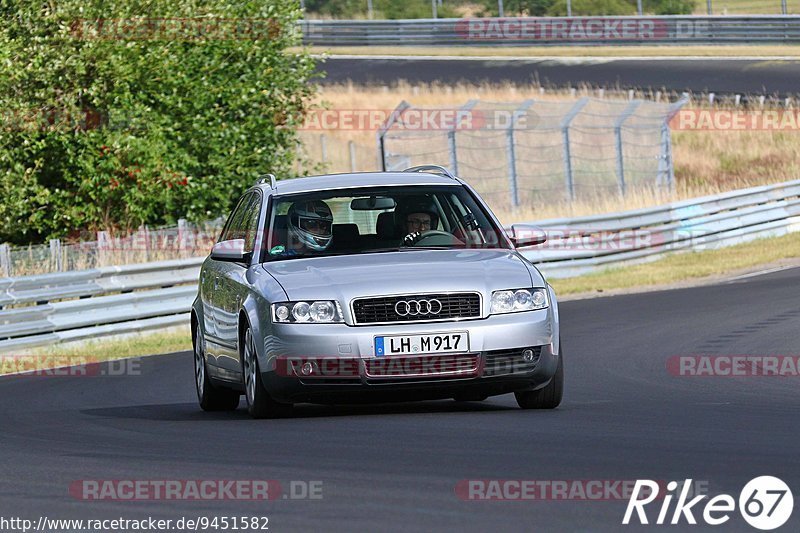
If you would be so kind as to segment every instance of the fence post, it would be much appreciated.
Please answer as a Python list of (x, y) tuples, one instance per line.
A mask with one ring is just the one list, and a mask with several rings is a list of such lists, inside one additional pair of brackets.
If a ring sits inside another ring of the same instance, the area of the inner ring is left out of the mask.
[(565, 182), (568, 195), (570, 201), (574, 201), (575, 197), (574, 184), (574, 180), (571, 157), (570, 141), (569, 128), (571, 123), (574, 118), (589, 101), (589, 99), (585, 97), (579, 100), (570, 110), (562, 120), (560, 127), (562, 131), (563, 145), (563, 152), (565, 172)]
[(712, 0), (707, 0), (707, 13), (708, 15), (712, 15), (713, 14), (712, 5)]
[(355, 143), (351, 139), (348, 143), (349, 150), (350, 166), (351, 172), (356, 172), (356, 154)]
[(189, 248), (188, 244), (187, 227), (187, 221), (184, 218), (178, 219), (178, 257), (184, 257), (186, 252)]
[(11, 263), (10, 248), (8, 244), (0, 244), (0, 266), (5, 277), (10, 277), (12, 269), (11, 267)]
[(510, 195), (512, 207), (516, 208), (520, 205), (518, 187), (515, 146), (515, 138), (514, 133), (518, 117), (523, 114), (534, 104), (534, 100), (531, 99), (526, 101), (514, 111), (511, 120), (507, 129), (507, 156), (509, 171), (509, 179)]
[(453, 126), (448, 132), (448, 142), (450, 165), (450, 169), (453, 174), (457, 176), (459, 174), (458, 165), (458, 159), (456, 145), (456, 132), (460, 125), (466, 113), (470, 112), (473, 107), (480, 101), (476, 100), (470, 100), (457, 111), (456, 118), (453, 124)]
[(108, 249), (110, 240), (109, 233), (106, 231), (98, 231), (97, 234), (98, 266), (106, 266), (107, 254)]
[(615, 134), (616, 162), (616, 170), (620, 194), (624, 197), (626, 193), (626, 187), (624, 173), (624, 159), (622, 137), (622, 128), (623, 124), (635, 111), (642, 102), (639, 100), (634, 100), (629, 103), (621, 115), (616, 119), (614, 127)]
[(670, 106), (667, 114), (661, 127), (661, 154), (659, 160), (659, 165), (656, 183), (659, 187), (664, 185), (663, 181), (666, 180), (666, 184), (670, 192), (674, 192), (674, 168), (672, 160), (671, 145), (671, 138), (669, 124), (671, 120), (690, 99), (688, 93), (683, 93), (682, 97), (675, 103)]
[(412, 106), (407, 101), (403, 100), (395, 109), (376, 133), (377, 146), (378, 150), (378, 159), (377, 157), (379, 171), (387, 171), (386, 151), (385, 142), (385, 135), (391, 127), (398, 119), (402, 113)]
[(49, 242), (50, 248), (51, 264), (54, 268), (56, 272), (63, 272), (62, 254), (61, 243), (60, 239), (51, 239)]
[(321, 159), (322, 163), (326, 163), (328, 158), (327, 145), (327, 136), (324, 134), (320, 134)]
[(661, 132), (661, 155), (659, 161), (659, 167), (658, 172), (657, 185), (661, 186), (665, 185), (671, 193), (674, 189), (674, 169), (672, 161), (671, 146), (671, 141), (670, 130), (667, 122), (662, 123)]

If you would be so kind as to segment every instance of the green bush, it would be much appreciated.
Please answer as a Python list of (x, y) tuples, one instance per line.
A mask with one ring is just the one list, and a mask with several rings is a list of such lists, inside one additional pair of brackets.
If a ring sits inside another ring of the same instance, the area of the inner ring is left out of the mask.
[[(173, 223), (180, 216), (199, 221), (227, 213), (242, 190), (253, 183), (257, 174), (269, 171), (283, 177), (291, 172), (297, 142), (295, 129), (315, 88), (309, 82), (315, 63), (306, 53), (289, 53), (286, 49), (299, 43), (296, 21), (300, 15), (299, 3), (273, 0), (205, 1), (60, 0), (52, 3), (35, 0), (1, 0), (0, 5), (0, 121), (0, 241), (23, 243), (64, 236), (74, 231), (104, 229), (126, 231), (143, 224)], [(202, 17), (213, 22), (200, 34), (195, 28)], [(140, 16), (143, 12), (152, 18), (147, 25)]]

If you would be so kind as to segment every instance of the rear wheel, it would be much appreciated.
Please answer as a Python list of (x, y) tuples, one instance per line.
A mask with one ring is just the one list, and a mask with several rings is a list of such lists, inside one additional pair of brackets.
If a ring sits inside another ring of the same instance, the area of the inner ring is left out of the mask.
[(242, 361), (248, 411), (254, 418), (277, 418), (291, 415), (291, 405), (278, 402), (270, 397), (263, 383), (256, 353), (255, 344), (251, 330), (248, 326), (243, 337)]
[(195, 328), (195, 331), (193, 343), (194, 347), (194, 366), (196, 389), (200, 407), (205, 411), (227, 411), (234, 410), (239, 406), (240, 395), (238, 392), (214, 387), (209, 380), (205, 360), (203, 349), (202, 335), (199, 326)]
[(554, 409), (560, 405), (563, 395), (564, 370), (563, 365), (563, 349), (559, 345), (560, 353), (556, 372), (548, 385), (541, 389), (533, 391), (525, 391), (515, 392), (515, 397), (520, 408), (525, 409)]

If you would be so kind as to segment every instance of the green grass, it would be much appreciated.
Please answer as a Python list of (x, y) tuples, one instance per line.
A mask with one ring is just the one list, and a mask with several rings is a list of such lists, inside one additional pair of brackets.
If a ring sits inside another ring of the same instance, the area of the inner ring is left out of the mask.
[[(26, 363), (32, 365), (38, 370), (76, 365), (81, 365), (126, 358), (184, 351), (192, 349), (190, 329), (188, 325), (159, 331), (139, 333), (123, 337), (99, 338), (95, 340), (75, 342), (36, 348), (20, 351), (17, 355), (27, 359)], [(24, 368), (7, 356), (0, 356), (0, 375), (20, 370)], [(31, 368), (26, 366), (26, 370)]]
[(660, 260), (644, 264), (615, 268), (579, 277), (550, 280), (557, 294), (562, 295), (660, 286), (734, 273), (785, 260), (800, 258), (800, 231), (780, 237), (760, 239), (750, 242), (721, 249), (697, 252), (675, 253)]

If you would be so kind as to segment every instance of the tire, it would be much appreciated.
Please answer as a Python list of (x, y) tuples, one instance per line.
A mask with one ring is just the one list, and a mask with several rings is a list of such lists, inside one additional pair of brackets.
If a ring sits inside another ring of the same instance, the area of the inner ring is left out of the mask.
[(290, 415), (292, 410), (292, 405), (275, 401), (268, 393), (263, 383), (256, 353), (254, 340), (249, 326), (244, 333), (241, 353), (242, 367), (248, 411), (252, 417), (257, 419), (286, 417)]
[(193, 342), (194, 352), (193, 356), (194, 362), (195, 381), (198, 400), (200, 407), (205, 411), (232, 411), (238, 408), (240, 397), (240, 392), (219, 388), (212, 385), (208, 377), (207, 369), (203, 351), (203, 346), (202, 337), (199, 325), (195, 329)]
[(525, 409), (554, 409), (560, 405), (563, 395), (564, 372), (563, 361), (563, 350), (559, 345), (561, 351), (556, 372), (548, 385), (541, 389), (532, 391), (525, 391), (515, 392), (515, 397), (520, 408)]

